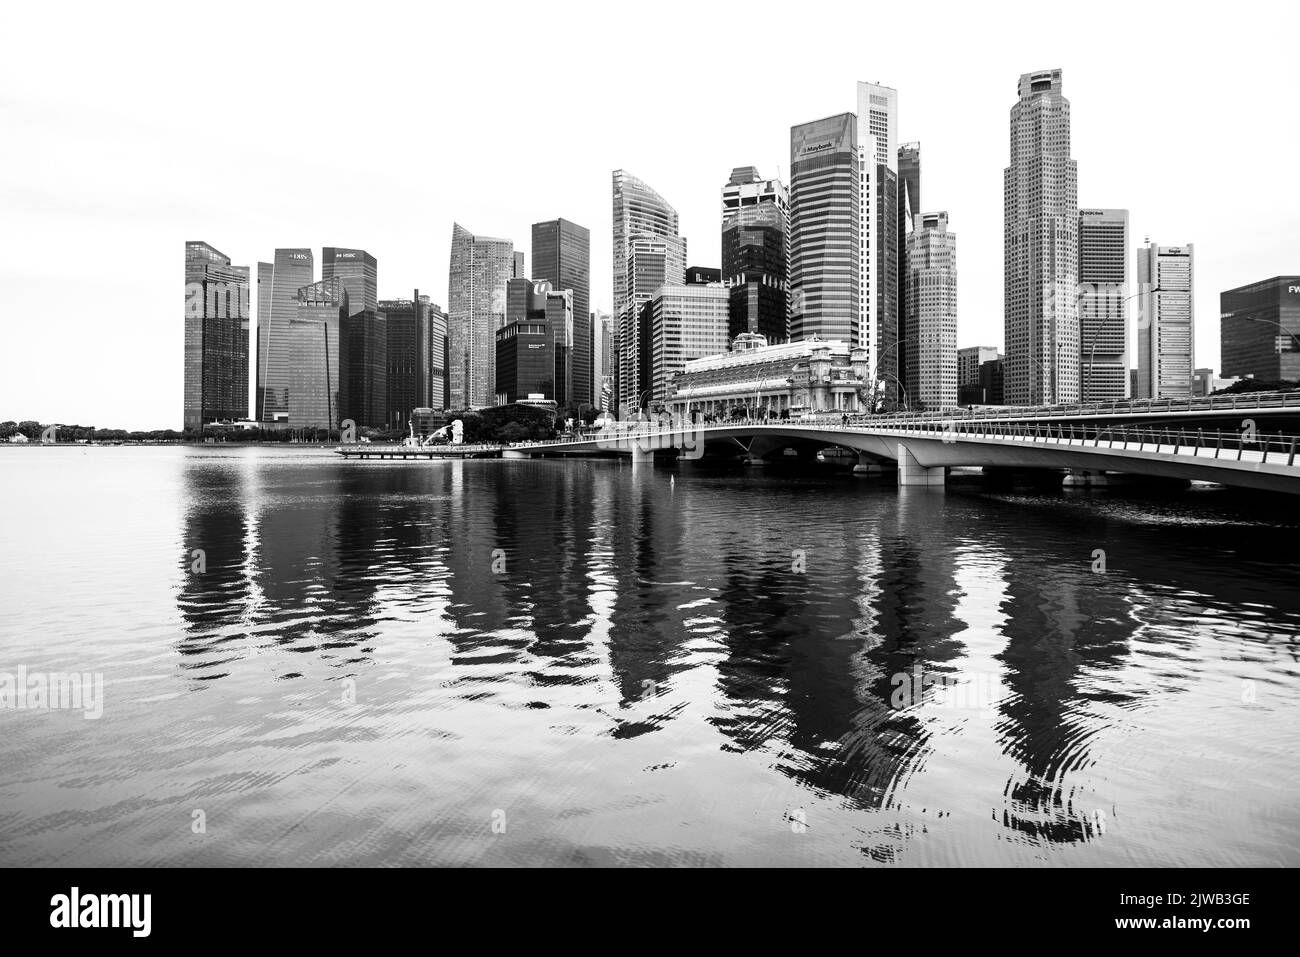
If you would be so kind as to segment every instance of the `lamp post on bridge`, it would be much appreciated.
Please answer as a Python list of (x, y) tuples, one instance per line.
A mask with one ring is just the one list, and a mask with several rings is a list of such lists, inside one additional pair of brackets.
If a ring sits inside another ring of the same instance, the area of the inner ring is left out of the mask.
[[(1089, 350), (1086, 379), (1080, 383), (1080, 404), (1084, 404), (1083, 395), (1084, 384), (1091, 385), (1093, 366), (1095, 351), (1100, 334), (1100, 329), (1094, 331)], [(1154, 294), (1163, 291), (1157, 286), (1149, 290), (1140, 291), (1121, 300), (1120, 304), (1121, 308), (1128, 302), (1147, 294)], [(1080, 302), (1083, 297), (1081, 292), (1077, 298)], [(1127, 340), (1127, 325), (1124, 333)], [(1127, 375), (1127, 368), (1124, 373)]]

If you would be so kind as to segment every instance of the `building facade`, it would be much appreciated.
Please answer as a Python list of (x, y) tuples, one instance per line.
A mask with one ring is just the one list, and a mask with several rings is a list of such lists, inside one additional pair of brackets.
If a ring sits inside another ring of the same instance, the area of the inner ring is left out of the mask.
[(844, 342), (810, 339), (767, 345), (761, 336), (744, 334), (734, 340), (732, 352), (688, 361), (672, 380), (668, 405), (672, 414), (723, 419), (741, 412), (750, 416), (798, 418), (811, 412), (865, 413), (871, 406), (875, 384), (871, 377), (867, 351)]
[(611, 315), (602, 311), (594, 311), (591, 320), (594, 337), (593, 353), (595, 361), (595, 381), (598, 396), (593, 403), (602, 411), (612, 410), (614, 373), (614, 331)]
[(638, 409), (647, 387), (639, 378), (643, 365), (639, 353), (642, 334), (639, 324), (643, 305), (660, 285), (684, 283), (686, 263), (686, 240), (679, 235), (679, 218), (675, 209), (643, 181), (624, 170), (615, 170), (612, 175), (613, 237), (614, 356), (613, 367), (615, 401), (624, 409)]
[(292, 428), (338, 430), (344, 416), (342, 410), (342, 385), (346, 360), (341, 335), (349, 310), (349, 298), (343, 283), (337, 279), (319, 281), (302, 287), (296, 293), (297, 309), (287, 326), (286, 337), (292, 359), (288, 373), (287, 403), (284, 418), (276, 420)]
[(899, 274), (897, 282), (896, 301), (900, 322), (899, 337), (895, 348), (896, 368), (904, 371), (908, 366), (908, 351), (910, 344), (902, 328), (908, 314), (907, 295), (907, 251), (916, 215), (922, 211), (921, 200), (921, 158), (920, 143), (910, 143), (899, 146), (897, 154), (898, 185), (897, 206), (898, 217), (897, 240), (899, 255)]
[(555, 291), (570, 290), (572, 294), (573, 326), (572, 369), (572, 389), (569, 397), (571, 404), (593, 403), (595, 399), (595, 359), (593, 355), (590, 301), (590, 233), (588, 229), (564, 219), (557, 219), (532, 225), (532, 279), (550, 281)]
[(250, 267), (232, 265), (230, 258), (206, 242), (189, 241), (185, 250), (185, 304), (183, 378), (183, 429), (199, 429), (209, 422), (247, 419), (249, 409), (248, 374), (250, 322)]
[(1137, 250), (1136, 279), (1142, 302), (1137, 338), (1138, 368), (1136, 399), (1179, 399), (1191, 397), (1194, 363), (1194, 246), (1162, 247), (1149, 242)]
[(778, 179), (762, 179), (754, 166), (734, 168), (722, 194), (721, 277), (730, 287), (729, 314), (729, 335), (731, 339), (743, 333), (763, 335), (771, 344), (789, 339), (789, 191)]
[(1221, 370), (1224, 377), (1251, 377), (1267, 382), (1300, 381), (1300, 275), (1277, 276), (1220, 293)]
[(906, 364), (903, 368), (903, 405), (911, 410), (930, 411), (954, 408), (958, 400), (956, 235), (948, 230), (947, 212), (917, 214), (906, 251), (907, 275), (905, 300), (908, 309), (901, 337), (907, 343)]
[(287, 423), (289, 416), (289, 376), (295, 364), (294, 344), (289, 335), (289, 324), (298, 316), (299, 290), (312, 284), (314, 279), (314, 263), (312, 251), (307, 248), (282, 248), (275, 251), (273, 263), (259, 262), (257, 272), (257, 386), (255, 394), (255, 416), (263, 423)]
[(1078, 306), (1080, 333), (1080, 400), (1084, 402), (1113, 402), (1129, 398), (1129, 325), (1127, 317), (1127, 303), (1129, 294), (1128, 254), (1129, 244), (1128, 211), (1123, 209), (1081, 209), (1078, 236), (1079, 287)]
[(366, 309), (343, 317), (340, 324), (341, 371), (339, 404), (344, 422), (350, 420), (359, 428), (383, 430), (391, 427), (388, 412), (388, 333), (386, 316), (374, 309)]
[(554, 393), (554, 363), (552, 334), (545, 320), (526, 318), (509, 322), (495, 333), (497, 400), (498, 406), (512, 403), (534, 396), (548, 397)]
[(728, 344), (729, 289), (721, 283), (705, 284), (666, 285), (657, 290), (644, 307), (646, 378), (650, 404), (661, 407), (671, 398), (671, 380), (691, 360), (726, 352)]
[(506, 322), (506, 282), (515, 276), (517, 266), (513, 243), (509, 240), (478, 236), (454, 223), (450, 257), (448, 316), (448, 405), (453, 409), (483, 408), (493, 404), (495, 391), (495, 331)]
[(1078, 239), (1077, 165), (1070, 155), (1070, 103), (1062, 94), (1063, 75), (1060, 69), (1021, 75), (1018, 87), (1019, 99), (1010, 112), (1010, 164), (1004, 172), (1004, 290), (1006, 362), (1005, 379), (1006, 401), (1014, 405), (1075, 403), (1079, 400)]
[(346, 290), (350, 309), (354, 312), (377, 311), (377, 259), (364, 250), (338, 247), (323, 247), (321, 256), (322, 278), (327, 280), (338, 278)]
[(790, 233), (791, 339), (800, 340), (815, 337), (862, 346), (865, 342), (861, 304), (862, 242), (861, 229), (861, 184), (859, 165), (857, 117), (851, 112), (791, 127)]
[(544, 316), (552, 336), (552, 346), (554, 393), (545, 397), (554, 401), (558, 410), (570, 409), (576, 411), (582, 403), (590, 404), (588, 400), (579, 400), (576, 391), (576, 384), (579, 378), (577, 367), (579, 360), (579, 352), (577, 348), (575, 313), (572, 289), (547, 290), (544, 305)]
[(978, 384), (981, 366), (984, 362), (999, 358), (999, 351), (994, 347), (975, 346), (962, 348), (957, 350), (957, 369), (958, 387)]
[(430, 397), (430, 372), (428, 365), (430, 354), (429, 301), (415, 290), (412, 299), (379, 301), (379, 312), (385, 316), (387, 339), (386, 355), (387, 365), (387, 429), (409, 430), (412, 415), (417, 408), (432, 408)]
[(898, 96), (896, 89), (873, 83), (859, 82), (857, 86), (857, 123), (860, 187), (860, 233), (863, 245), (859, 273), (860, 344), (866, 347), (887, 401), (891, 406), (897, 403), (900, 372), (898, 349), (900, 317), (899, 294), (901, 259), (898, 230), (899, 209), (898, 196), (899, 185), (897, 132)]

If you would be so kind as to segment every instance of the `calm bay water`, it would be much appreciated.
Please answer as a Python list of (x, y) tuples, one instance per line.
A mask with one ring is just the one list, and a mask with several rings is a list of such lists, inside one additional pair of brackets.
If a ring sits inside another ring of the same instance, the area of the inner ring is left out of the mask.
[(105, 708), (97, 721), (71, 710), (0, 710), (0, 865), (179, 864), (1300, 865), (1300, 561), (1296, 546), (1300, 515), (1291, 502), (1204, 488), (1168, 496), (986, 490), (978, 484), (899, 490), (842, 475), (634, 468), (616, 461), (346, 463), (322, 449), (53, 448), (0, 451), (0, 492), (6, 507), (0, 546), (0, 672), (102, 672)]

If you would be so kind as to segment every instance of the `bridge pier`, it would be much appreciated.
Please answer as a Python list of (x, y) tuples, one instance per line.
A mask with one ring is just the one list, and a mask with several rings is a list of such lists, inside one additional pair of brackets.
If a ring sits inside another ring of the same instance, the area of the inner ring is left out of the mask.
[(898, 444), (897, 449), (898, 473), (898, 483), (899, 487), (908, 486), (943, 486), (946, 481), (946, 468), (941, 466), (928, 468), (920, 465), (904, 444)]
[(523, 451), (515, 449), (504, 449), (501, 456), (505, 459), (525, 459), (530, 458), (529, 454)]
[(1112, 484), (1107, 474), (1103, 471), (1095, 471), (1076, 469), (1071, 469), (1063, 479), (1063, 488), (1088, 488), (1105, 487)]
[(631, 454), (632, 463), (634, 467), (643, 466), (653, 467), (655, 455), (653, 449), (642, 449), (639, 442), (632, 443)]
[(858, 457), (858, 462), (854, 467), (852, 472), (856, 475), (866, 475), (872, 477), (880, 477), (884, 475), (885, 470), (878, 460), (874, 459), (865, 453), (859, 452)]

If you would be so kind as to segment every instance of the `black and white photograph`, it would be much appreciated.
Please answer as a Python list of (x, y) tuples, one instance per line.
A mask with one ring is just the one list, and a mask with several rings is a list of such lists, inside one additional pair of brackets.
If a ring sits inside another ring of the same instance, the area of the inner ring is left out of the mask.
[[(28, 896), (2, 903), (4, 924), (76, 943), (201, 940), (195, 900), (249, 890), (246, 915), (297, 941), (281, 915), (320, 892), (430, 893), (419, 871), (475, 874), (518, 869), (561, 871), (588, 900), (629, 893), (591, 870), (732, 870), (867, 871), (832, 882), (854, 895), (896, 880), (900, 920), (936, 922), (920, 888), (952, 880), (984, 922), (1005, 907), (1046, 921), (1048, 882), (1073, 901), (1053, 935), (1242, 945), (1268, 930), (1266, 888), (1300, 862), (1300, 76), (1294, 4), (753, 3), (213, 3), (18, 4), (4, 12), (0, 71), (0, 503), (0, 868)], [(811, 922), (823, 899), (781, 878), (761, 894)], [(337, 942), (328, 904), (309, 930)]]

